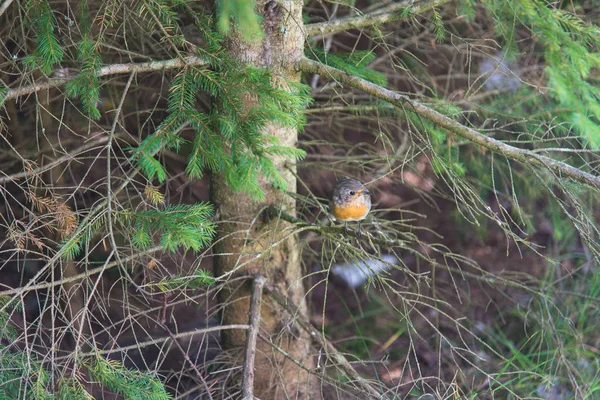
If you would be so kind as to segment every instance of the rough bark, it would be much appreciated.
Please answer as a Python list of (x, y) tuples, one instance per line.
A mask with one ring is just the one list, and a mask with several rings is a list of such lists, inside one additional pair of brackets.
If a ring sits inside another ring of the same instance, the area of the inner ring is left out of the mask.
[[(218, 174), (212, 180), (212, 198), (217, 208), (220, 221), (216, 248), (217, 256), (215, 261), (216, 275), (220, 276), (235, 270), (234, 275), (262, 274), (267, 280), (294, 301), (299, 307), (301, 313), (307, 315), (297, 238), (284, 231), (288, 223), (279, 219), (267, 220), (259, 218), (259, 214), (269, 205), (274, 204), (290, 213), (295, 214), (295, 201), (266, 182), (260, 183), (267, 196), (263, 202), (255, 202), (247, 195), (232, 191)], [(259, 0), (256, 8), (264, 17), (265, 38), (259, 41), (247, 42), (234, 33), (229, 37), (227, 46), (232, 56), (254, 66), (269, 68), (274, 74), (298, 81), (300, 76), (293, 65), (303, 57), (304, 36), (302, 25), (302, 0), (269, 1)], [(317, 398), (311, 391), (310, 377), (306, 371), (300, 368), (263, 340), (258, 340), (255, 363), (254, 395), (261, 399), (295, 398), (293, 399)], [(310, 339), (304, 331), (294, 328), (293, 317), (266, 296), (262, 304), (260, 333), (295, 360), (309, 368), (313, 365), (310, 349)], [(224, 304), (222, 324), (248, 324), (249, 313), (250, 283), (242, 287), (226, 287), (221, 291), (219, 300)], [(246, 331), (223, 331), (223, 345), (226, 350), (242, 352), (246, 339)], [(282, 145), (295, 146), (297, 142), (297, 130), (272, 125), (267, 127), (265, 134), (278, 137)], [(295, 191), (296, 180), (289, 168), (290, 160), (276, 158), (274, 162), (288, 183), (288, 190)]]

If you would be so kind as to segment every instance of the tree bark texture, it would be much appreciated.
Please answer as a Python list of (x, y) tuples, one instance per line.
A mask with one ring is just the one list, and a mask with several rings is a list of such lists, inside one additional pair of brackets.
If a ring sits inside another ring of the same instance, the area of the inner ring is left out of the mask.
[[(215, 261), (216, 277), (236, 270), (231, 276), (261, 274), (294, 302), (306, 317), (307, 313), (297, 238), (289, 233), (289, 224), (281, 219), (264, 220), (259, 215), (268, 205), (274, 205), (295, 215), (295, 201), (289, 196), (273, 188), (270, 183), (261, 180), (261, 186), (266, 194), (264, 202), (255, 202), (247, 195), (232, 191), (216, 173), (212, 180), (212, 198), (217, 208), (220, 221), (218, 237), (215, 247), (217, 254)], [(301, 78), (294, 66), (303, 57), (304, 37), (302, 22), (302, 0), (267, 1), (257, 0), (257, 10), (264, 16), (263, 25), (266, 35), (261, 41), (247, 42), (234, 32), (228, 39), (227, 47), (234, 58), (257, 67), (269, 68), (274, 75), (297, 81)], [(263, 400), (270, 399), (291, 398), (296, 399), (317, 398), (316, 392), (311, 394), (312, 376), (263, 340), (258, 339), (255, 363), (254, 395)], [(266, 296), (262, 304), (259, 335), (266, 338), (298, 362), (309, 368), (313, 366), (309, 337), (304, 331), (296, 328), (294, 317)], [(219, 295), (219, 300), (224, 306), (222, 317), (222, 324), (248, 324), (251, 281), (244, 285), (226, 285)], [(241, 356), (246, 339), (246, 331), (240, 330), (223, 331), (223, 348), (232, 351), (238, 350)], [(297, 146), (297, 130), (271, 125), (266, 128), (265, 134), (277, 137), (282, 145)], [(274, 158), (275, 164), (286, 180), (290, 191), (296, 191), (296, 180), (289, 168), (293, 168), (289, 159)]]

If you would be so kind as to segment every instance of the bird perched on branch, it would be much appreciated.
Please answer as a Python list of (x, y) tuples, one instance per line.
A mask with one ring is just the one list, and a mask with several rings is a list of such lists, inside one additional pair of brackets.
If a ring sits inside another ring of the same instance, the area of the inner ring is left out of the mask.
[(333, 188), (330, 206), (332, 213), (338, 221), (344, 221), (344, 230), (348, 233), (347, 224), (348, 221), (358, 221), (358, 234), (361, 235), (362, 233), (360, 225), (360, 221), (366, 218), (371, 208), (371, 194), (365, 186), (358, 180), (350, 178), (346, 178), (337, 182)]

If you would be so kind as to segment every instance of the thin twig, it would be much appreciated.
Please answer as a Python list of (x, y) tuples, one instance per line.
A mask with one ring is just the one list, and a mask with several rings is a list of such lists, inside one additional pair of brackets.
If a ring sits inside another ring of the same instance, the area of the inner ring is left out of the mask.
[(212, 400), (213, 398), (210, 389), (211, 389), (207, 384), (206, 380), (198, 369), (195, 364), (190, 358), (187, 352), (183, 348), (177, 339), (176, 335), (170, 330), (166, 323), (161, 322), (161, 326), (167, 331), (173, 342), (179, 350), (185, 359), (190, 365), (202, 382), (208, 396)]
[[(9, 296), (17, 294), (21, 295), (27, 293), (25, 292), (48, 289), (91, 277), (104, 271), (120, 265), (119, 261), (115, 261), (108, 264), (96, 268), (90, 269), (85, 272), (70, 277), (34, 285), (33, 284), (3, 291), (0, 291), (0, 297), (5, 296)], [(151, 254), (163, 250), (165, 246), (159, 245), (129, 256), (122, 259), (122, 262), (128, 262), (142, 256)]]
[(474, 129), (466, 126), (435, 110), (405, 95), (397, 93), (365, 80), (335, 68), (305, 58), (298, 62), (298, 67), (302, 72), (318, 73), (341, 83), (364, 91), (378, 98), (386, 101), (398, 107), (415, 113), (452, 133), (464, 138), (477, 145), (529, 166), (543, 167), (549, 169), (559, 177), (567, 177), (584, 184), (596, 190), (600, 189), (600, 177), (590, 174), (570, 165), (536, 153), (532, 151), (511, 146), (481, 133)]
[[(357, 397), (350, 391), (342, 386), (340, 381), (334, 377), (328, 375), (323, 373), (319, 373), (319, 366), (317, 369), (309, 368), (293, 357), (287, 352), (283, 349), (275, 344), (272, 339), (265, 336), (259, 333), (258, 336), (262, 341), (266, 343), (293, 363), (300, 368), (324, 381), (329, 382), (332, 386), (336, 387), (336, 391), (345, 394), (352, 395), (353, 399)], [(381, 396), (377, 397), (381, 399)]]
[[(105, 355), (130, 351), (131, 350), (140, 350), (141, 348), (166, 342), (166, 341), (201, 334), (205, 334), (207, 333), (230, 329), (249, 329), (249, 325), (245, 324), (231, 324), (229, 325), (221, 325), (207, 328), (197, 329), (190, 331), (183, 332), (167, 337), (161, 337), (127, 346), (118, 347), (105, 350), (97, 349), (88, 353), (81, 353), (79, 357), (85, 357), (97, 355)], [(58, 357), (54, 360), (59, 361), (72, 358), (74, 354), (69, 354), (69, 355)]]
[(418, 1), (410, 0), (390, 5), (382, 10), (356, 17), (351, 17), (340, 19), (336, 19), (320, 23), (309, 24), (304, 27), (306, 37), (346, 31), (352, 29), (359, 29), (408, 18), (401, 11), (405, 9), (410, 8), (411, 13), (407, 15), (422, 13), (431, 9), (449, 2), (451, 0), (432, 0)]
[(242, 392), (244, 400), (254, 400), (253, 392), (254, 380), (254, 366), (256, 350), (256, 341), (259, 328), (261, 307), (263, 288), (266, 282), (265, 276), (258, 275), (254, 278), (250, 305), (249, 328), (246, 339), (246, 349), (242, 380)]
[(273, 285), (266, 283), (263, 289), (279, 304), (283, 307), (293, 316), (303, 330), (304, 329), (310, 336), (310, 337), (326, 349), (327, 356), (337, 363), (342, 370), (351, 378), (352, 378), (359, 387), (371, 396), (377, 398), (381, 398), (381, 392), (375, 388), (365, 379), (357, 373), (352, 366), (340, 352), (322, 335), (321, 335), (303, 315), (293, 302), (285, 296)]
[(75, 358), (76, 360), (81, 347), (86, 319), (90, 305), (107, 265), (113, 254), (115, 255), (117, 261), (121, 261), (119, 256), (112, 224), (112, 188), (111, 181), (112, 177), (111, 170), (111, 158), (112, 144), (117, 124), (130, 87), (136, 74), (131, 73), (127, 83), (123, 91), (120, 102), (116, 110), (111, 131), (108, 135), (109, 140), (106, 145), (106, 179), (107, 201), (107, 219), (109, 234), (109, 238), (113, 246), (112, 250), (104, 265), (104, 270), (100, 271), (92, 288), (89, 293), (87, 301), (81, 313), (81, 320), (79, 324), (79, 331), (77, 337), (75, 349)]
[(46, 165), (33, 169), (9, 175), (0, 176), (0, 184), (10, 181), (12, 181), (34, 175), (40, 174), (50, 170), (66, 161), (74, 159), (81, 154), (109, 141), (109, 136), (103, 136), (98, 139), (89, 142), (61, 157), (53, 161)]
[[(418, 257), (431, 264), (431, 266), (447, 270), (451, 272), (459, 273), (466, 277), (493, 285), (503, 285), (518, 288), (530, 292), (535, 295), (541, 295), (534, 288), (520, 282), (510, 280), (486, 271), (480, 270), (483, 275), (479, 275), (438, 263), (435, 259), (426, 257), (420, 252), (410, 247), (408, 242), (396, 239), (388, 238), (381, 235), (377, 237), (368, 232), (363, 232), (363, 238), (365, 237), (371, 242), (387, 248), (398, 247), (417, 257)], [(360, 239), (358, 232), (350, 228), (346, 231), (343, 227), (333, 226), (327, 226), (319, 224), (312, 224), (296, 217), (286, 213), (274, 206), (271, 206), (264, 211), (267, 218), (279, 218), (293, 224), (298, 227), (311, 231), (323, 236), (334, 234), (338, 234), (348, 236), (352, 236)], [(429, 272), (425, 272), (418, 274), (406, 270), (406, 272), (419, 279), (429, 279)], [(589, 299), (600, 303), (600, 299), (589, 297)], [(581, 298), (588, 298), (583, 295), (580, 295)]]
[(0, 16), (2, 16), (7, 9), (14, 0), (5, 0), (1, 6), (0, 7)]
[[(320, 224), (310, 223), (291, 215), (272, 205), (264, 209), (265, 217), (271, 219), (280, 218), (301, 228), (307, 228), (307, 230), (313, 231), (322, 235), (341, 234), (345, 236), (352, 236), (358, 239), (365, 237), (365, 232), (361, 235), (357, 229), (347, 228), (340, 226), (328, 226)], [(409, 249), (405, 241), (390, 238), (376, 237), (367, 232), (366, 237), (372, 242), (381, 246), (394, 247), (399, 247)]]

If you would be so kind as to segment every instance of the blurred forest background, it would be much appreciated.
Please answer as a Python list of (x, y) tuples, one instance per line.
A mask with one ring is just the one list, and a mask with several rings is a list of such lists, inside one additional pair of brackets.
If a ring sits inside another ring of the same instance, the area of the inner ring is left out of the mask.
[[(600, 237), (598, 229), (600, 177), (600, 1), (588, 0), (243, 1), (129, 0), (123, 1), (1, 0), (0, 17), (0, 398), (210, 399), (217, 398), (433, 399), (486, 398), (600, 399)], [(347, 176), (362, 180), (371, 192), (374, 206), (360, 236), (351, 223), (348, 235), (328, 214), (328, 203), (335, 180)]]

